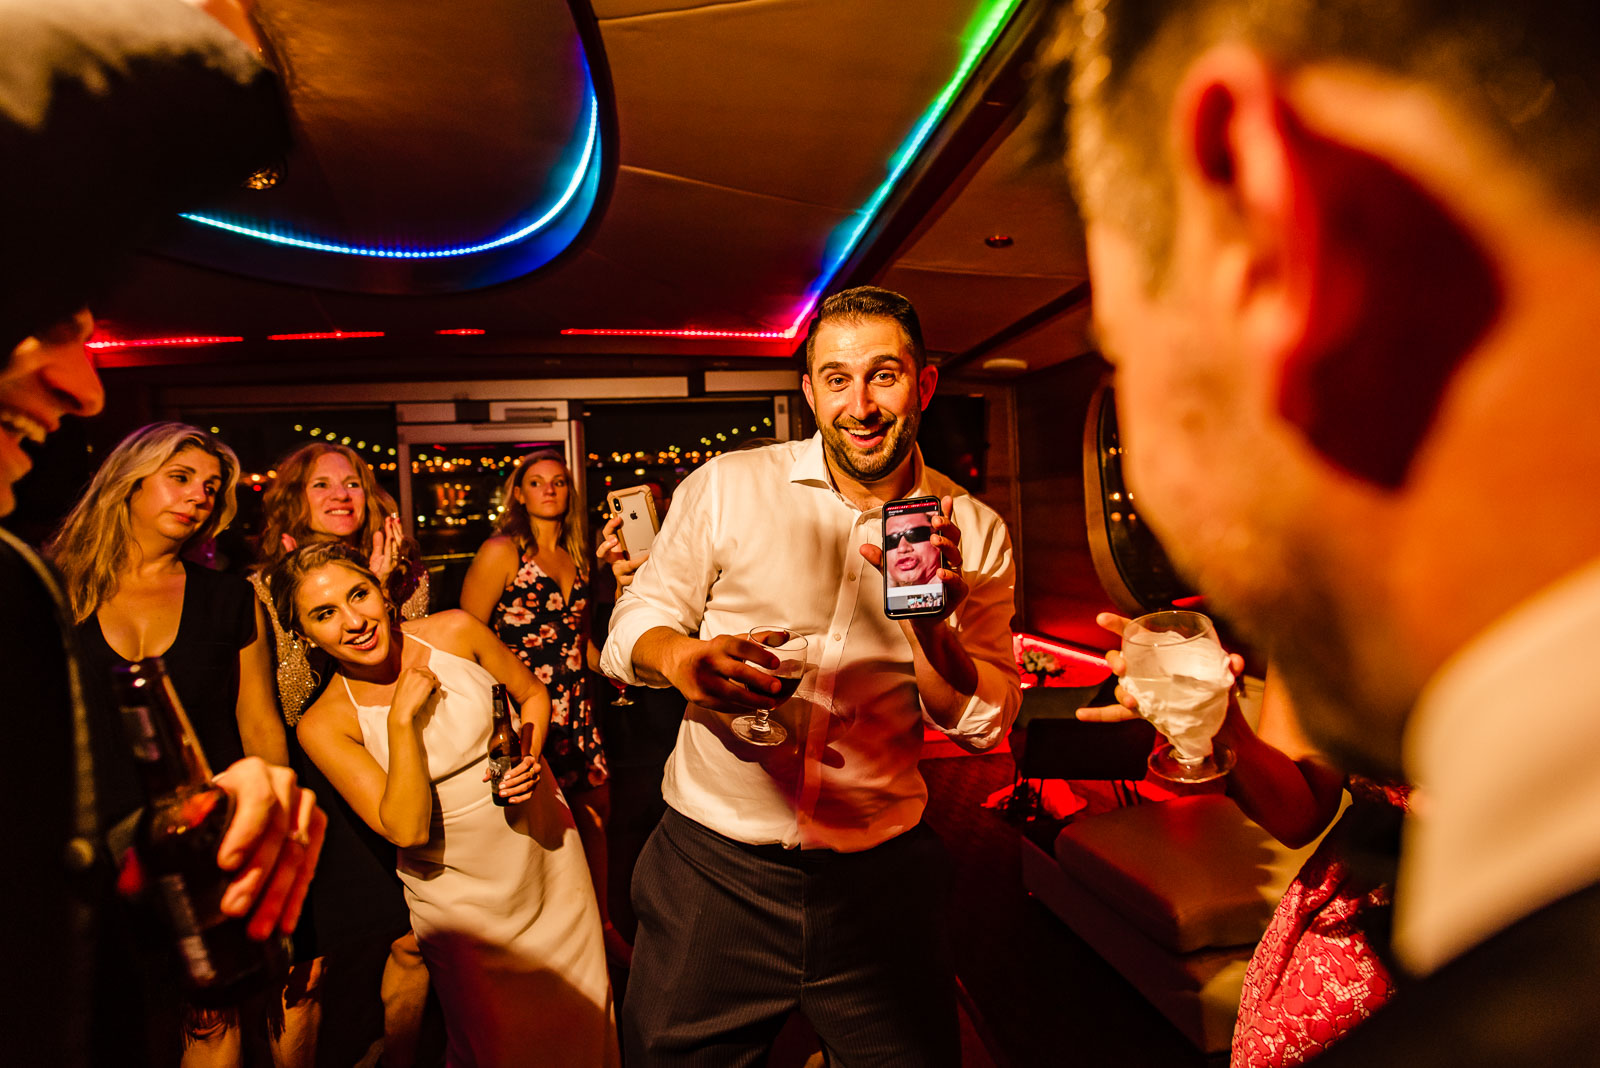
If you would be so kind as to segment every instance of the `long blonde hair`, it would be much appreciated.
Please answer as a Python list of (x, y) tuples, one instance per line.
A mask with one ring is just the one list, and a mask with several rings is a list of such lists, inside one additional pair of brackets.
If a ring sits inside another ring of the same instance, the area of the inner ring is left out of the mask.
[(546, 449), (529, 453), (518, 460), (505, 484), (503, 494), (504, 510), (497, 526), (497, 533), (511, 539), (518, 551), (519, 560), (537, 552), (539, 547), (526, 506), (514, 494), (527, 470), (538, 462), (554, 462), (560, 465), (569, 489), (568, 505), (563, 518), (560, 545), (572, 559), (581, 578), (587, 582), (589, 575), (589, 558), (586, 526), (582, 506), (574, 500), (576, 489), (570, 468), (560, 452)]
[(225, 530), (235, 515), (239, 463), (234, 451), (215, 436), (199, 428), (178, 422), (157, 422), (139, 428), (125, 438), (107, 455), (85, 492), (46, 545), (46, 553), (61, 572), (76, 622), (84, 622), (117, 593), (120, 571), (128, 564), (133, 541), (129, 503), (144, 479), (156, 473), (183, 450), (195, 447), (218, 460), (223, 480), (212, 511), (205, 521), (181, 544), (182, 553)]

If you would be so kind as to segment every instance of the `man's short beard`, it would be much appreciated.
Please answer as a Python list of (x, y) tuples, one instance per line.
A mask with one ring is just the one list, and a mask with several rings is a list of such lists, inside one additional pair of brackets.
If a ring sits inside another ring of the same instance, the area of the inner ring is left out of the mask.
[[(1338, 768), (1382, 779), (1401, 780), (1401, 736), (1414, 697), (1401, 696), (1404, 680), (1364, 659), (1358, 649), (1362, 637), (1352, 630), (1357, 624), (1341, 612), (1334, 598), (1318, 584), (1314, 562), (1295, 552), (1282, 573), (1292, 585), (1231, 598), (1216, 583), (1204, 588), (1217, 613), (1270, 658), (1268, 669), (1277, 675), (1287, 690), (1297, 722), (1308, 740)], [(1365, 634), (1381, 625), (1375, 620), (1361, 623)]]
[(860, 483), (873, 483), (885, 477), (898, 468), (915, 446), (920, 420), (920, 408), (914, 407), (905, 417), (897, 419), (887, 432), (885, 444), (893, 447), (873, 456), (880, 461), (870, 469), (858, 467), (855, 458), (851, 453), (848, 437), (837, 425), (829, 427), (824, 439), (830, 458), (841, 472)]

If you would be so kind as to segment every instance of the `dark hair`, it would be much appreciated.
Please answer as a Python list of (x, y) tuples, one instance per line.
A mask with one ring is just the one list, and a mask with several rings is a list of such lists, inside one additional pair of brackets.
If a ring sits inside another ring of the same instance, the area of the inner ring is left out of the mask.
[(858, 323), (865, 320), (884, 319), (896, 323), (908, 338), (918, 370), (925, 364), (925, 351), (920, 322), (914, 307), (908, 299), (895, 292), (875, 286), (860, 286), (833, 294), (822, 301), (808, 328), (804, 346), (806, 374), (810, 374), (815, 338), (822, 326), (837, 321)]
[(181, 211), (228, 189), (287, 150), (289, 130), (278, 82), (221, 23), (189, 5), (58, 3), (0, 5), (0, 38), (7, 50), (4, 99), (0, 106), (0, 247), (11, 252), (0, 263), (0, 354), (96, 299), (120, 260)]
[(1175, 87), (1192, 59), (1217, 42), (1240, 39), (1259, 49), (1281, 70), (1329, 60), (1343, 60), (1427, 84), (1442, 91), (1468, 120), (1535, 172), (1558, 199), (1595, 220), (1600, 214), (1600, 66), (1593, 0), (1301, 0), (1293, 3), (1252, 0), (1079, 0), (1045, 48), (1036, 85), (1046, 117), (1040, 155), (1061, 159), (1070, 120), (1075, 195), (1087, 211), (1107, 216), (1141, 241), (1155, 281), (1166, 263), (1173, 232), (1172, 168), (1166, 156), (1165, 131)]
[(347, 567), (370, 580), (381, 596), (386, 596), (382, 585), (371, 571), (360, 553), (336, 540), (310, 544), (290, 552), (282, 557), (267, 571), (266, 578), (274, 612), (282, 629), (289, 633), (301, 634), (295, 611), (295, 598), (302, 583), (309, 574), (331, 563)]

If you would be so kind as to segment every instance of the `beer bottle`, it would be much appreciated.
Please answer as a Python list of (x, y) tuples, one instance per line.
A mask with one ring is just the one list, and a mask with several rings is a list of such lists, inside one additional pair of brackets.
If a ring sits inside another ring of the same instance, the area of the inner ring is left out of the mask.
[(208, 764), (159, 656), (114, 668), (114, 683), (124, 731), (142, 781), (146, 804), (135, 830), (134, 849), (151, 891), (170, 929), (188, 993), (196, 1003), (213, 1008), (233, 1004), (281, 976), (287, 959), (281, 939), (261, 942), (248, 937), (246, 918), (226, 916), (220, 903), (232, 876), (217, 866), (217, 851), (233, 814), (233, 798), (211, 782)]
[(512, 724), (509, 699), (506, 686), (502, 684), (493, 684), (491, 692), (493, 724), (488, 746), (491, 797), (496, 805), (506, 806), (509, 800), (499, 792), (501, 777), (516, 766), (522, 758), (520, 739)]

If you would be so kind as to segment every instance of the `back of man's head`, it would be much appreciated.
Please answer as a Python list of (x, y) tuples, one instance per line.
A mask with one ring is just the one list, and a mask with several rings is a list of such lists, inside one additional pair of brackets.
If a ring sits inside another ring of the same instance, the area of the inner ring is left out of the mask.
[(914, 307), (908, 299), (898, 293), (875, 286), (860, 286), (833, 294), (823, 300), (810, 323), (804, 345), (806, 373), (810, 373), (816, 336), (822, 327), (831, 323), (846, 323), (855, 324), (874, 319), (888, 320), (897, 324), (909, 341), (918, 369), (925, 364), (925, 352), (920, 322)]
[(0, 351), (9, 352), (20, 340), (67, 317), (94, 298), (124, 255), (181, 211), (279, 157), (287, 148), (287, 125), (275, 78), (217, 21), (178, 0), (0, 0), (0, 243)]
[[(1317, 62), (1341, 62), (1412, 80), (1453, 101), (1458, 112), (1528, 165), (1560, 200), (1596, 220), (1600, 215), (1600, 33), (1593, 0), (1273, 0), (1078, 0), (1056, 40), (1045, 103), (1057, 112), (1046, 128), (1059, 135), (1071, 124), (1073, 177), (1080, 203), (1141, 238), (1152, 275), (1159, 276), (1171, 247), (1173, 190), (1167, 147), (1169, 104), (1189, 62), (1215, 43), (1238, 39), (1258, 49), (1281, 71)], [(1058, 142), (1046, 152), (1064, 151)]]
[(1600, 182), (1600, 65), (1592, 0), (1082, 0), (1054, 40), (1043, 91), (1059, 133), (1070, 122), (1070, 161), (1086, 229), (1097, 332), (1119, 372), (1118, 417), (1131, 449), (1126, 472), (1144, 520), (1220, 612), (1271, 649), (1313, 742), (1356, 766), (1397, 770), (1407, 716), (1440, 665), (1528, 597), (1593, 559), (1600, 532), (1589, 473), (1600, 469), (1600, 446), (1588, 432), (1600, 369), (1588, 341), (1600, 327)]

